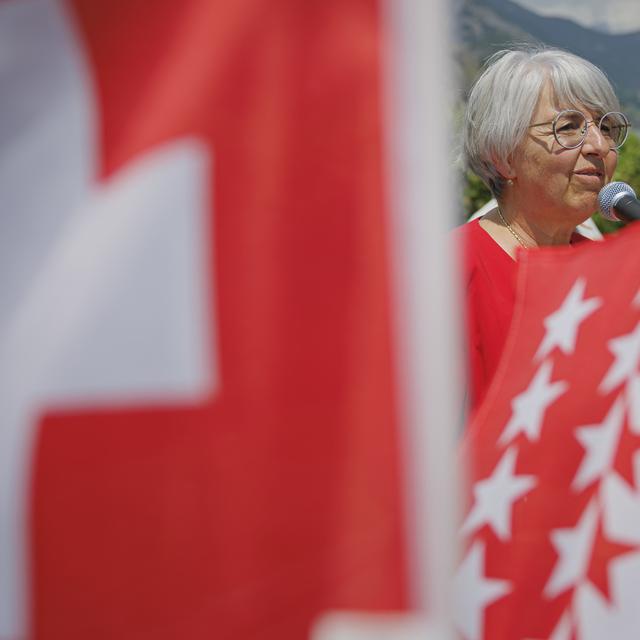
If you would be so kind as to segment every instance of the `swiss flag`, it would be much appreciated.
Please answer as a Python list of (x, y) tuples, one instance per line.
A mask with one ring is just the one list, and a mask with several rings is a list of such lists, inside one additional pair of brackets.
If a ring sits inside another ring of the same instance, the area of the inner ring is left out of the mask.
[(0, 351), (3, 409), (0, 454), (0, 637), (77, 640), (306, 638), (326, 610), (404, 612), (415, 605), (408, 554), (405, 442), (402, 437), (403, 398), (395, 340), (396, 320), (386, 170), (383, 88), (387, 36), (383, 9), (373, 0), (308, 2), (199, 0), (113, 3), (90, 0), (6, 0), (0, 4), (0, 39), (12, 54), (0, 69), (1, 184), (6, 215), (0, 240)]
[(457, 575), (459, 629), (467, 640), (483, 638), (577, 640), (638, 638), (640, 619), (637, 597), (640, 587), (640, 264), (637, 260), (640, 228), (633, 226), (603, 243), (584, 243), (573, 249), (530, 251), (520, 256), (519, 295), (503, 359), (486, 399), (465, 437), (463, 459), (471, 472), (471, 489), (462, 528), (466, 548)]

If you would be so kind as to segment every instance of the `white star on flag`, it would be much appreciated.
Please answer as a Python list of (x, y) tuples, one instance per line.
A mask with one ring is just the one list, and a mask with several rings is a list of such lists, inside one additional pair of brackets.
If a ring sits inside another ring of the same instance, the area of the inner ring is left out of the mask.
[[(572, 634), (573, 628), (570, 614), (566, 610), (564, 614), (559, 620), (551, 635), (547, 640), (572, 640)], [(528, 637), (524, 640), (544, 640), (541, 638), (530, 638)]]
[(628, 411), (628, 421), (631, 432), (640, 436), (640, 375), (634, 374), (630, 379), (627, 385)]
[[(612, 472), (608, 474), (602, 485), (603, 519), (603, 529), (608, 539), (624, 544), (640, 545), (640, 493), (616, 473)], [(636, 488), (640, 479), (640, 450), (634, 454), (633, 463)]]
[(523, 432), (530, 441), (539, 439), (545, 412), (552, 403), (570, 387), (565, 381), (550, 382), (553, 365), (551, 361), (547, 360), (539, 368), (527, 389), (519, 395), (514, 397), (511, 402), (512, 410), (512, 415), (498, 441), (500, 445), (506, 444)]
[(551, 532), (550, 536), (552, 544), (558, 554), (558, 559), (551, 575), (544, 588), (543, 594), (548, 598), (554, 598), (568, 588), (574, 585), (583, 578), (588, 567), (598, 520), (598, 505), (592, 500), (575, 527), (569, 528), (557, 529)]
[(631, 333), (609, 340), (608, 344), (609, 350), (613, 353), (615, 360), (607, 372), (599, 387), (599, 391), (607, 393), (613, 389), (622, 382), (632, 377), (637, 371), (640, 358), (640, 322)]
[(579, 427), (576, 431), (576, 438), (585, 449), (585, 454), (572, 483), (572, 488), (578, 491), (582, 490), (595, 480), (602, 477), (610, 468), (618, 445), (625, 416), (625, 404), (623, 396), (619, 396), (617, 400), (611, 407), (603, 422), (598, 424)]
[(640, 606), (638, 606), (638, 586), (640, 582), (640, 553), (634, 553), (617, 558), (611, 562), (610, 577), (611, 602), (609, 602), (589, 583), (581, 585), (577, 591), (575, 599), (575, 607), (577, 626), (577, 637), (583, 640), (600, 640), (607, 638), (618, 640), (637, 640), (640, 627)]
[(564, 300), (560, 308), (545, 318), (544, 323), (546, 330), (545, 336), (535, 356), (535, 360), (541, 360), (545, 357), (557, 346), (564, 354), (570, 354), (574, 352), (579, 327), (584, 320), (602, 305), (602, 298), (595, 298), (583, 299), (587, 281), (583, 278), (578, 278)]
[(571, 640), (572, 635), (572, 625), (570, 615), (566, 612), (561, 618), (555, 628), (549, 640)]
[(483, 542), (477, 541), (471, 547), (459, 568), (453, 582), (455, 604), (454, 609), (454, 620), (455, 624), (466, 640), (480, 640), (483, 636), (483, 619), (484, 609), (489, 605), (511, 591), (511, 583), (507, 581), (487, 578), (484, 576), (485, 548)]
[(517, 454), (517, 447), (512, 446), (503, 455), (490, 477), (475, 484), (473, 491), (475, 499), (474, 505), (461, 528), (461, 533), (465, 535), (485, 524), (489, 525), (500, 540), (508, 540), (511, 536), (511, 515), (513, 503), (520, 497), (531, 490), (537, 483), (535, 476), (528, 475), (514, 476)]

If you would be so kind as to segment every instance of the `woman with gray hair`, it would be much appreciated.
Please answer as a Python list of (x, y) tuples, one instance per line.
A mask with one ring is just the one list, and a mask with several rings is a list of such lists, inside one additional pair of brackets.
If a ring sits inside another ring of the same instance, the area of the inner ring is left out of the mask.
[(511, 319), (515, 295), (516, 260), (518, 251), (543, 246), (573, 244), (581, 239), (574, 229), (597, 210), (597, 197), (601, 188), (611, 180), (617, 164), (618, 150), (626, 140), (629, 124), (604, 73), (586, 60), (561, 50), (540, 47), (501, 51), (492, 56), (470, 92), (464, 124), (464, 153), (467, 165), (485, 182), (497, 200), (498, 207), (487, 215), (456, 230), (463, 256), (467, 304), (468, 346), (470, 365), (470, 403), (472, 411), (481, 402), (498, 364)]

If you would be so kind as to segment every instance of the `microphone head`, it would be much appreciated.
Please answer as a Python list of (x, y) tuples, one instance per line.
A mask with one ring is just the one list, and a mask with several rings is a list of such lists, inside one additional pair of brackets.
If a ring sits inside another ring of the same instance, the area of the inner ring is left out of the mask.
[(598, 199), (600, 210), (602, 214), (606, 219), (614, 221), (621, 221), (615, 214), (614, 209), (617, 200), (623, 195), (630, 195), (634, 198), (636, 198), (635, 192), (631, 186), (623, 182), (612, 182), (604, 186), (599, 192)]

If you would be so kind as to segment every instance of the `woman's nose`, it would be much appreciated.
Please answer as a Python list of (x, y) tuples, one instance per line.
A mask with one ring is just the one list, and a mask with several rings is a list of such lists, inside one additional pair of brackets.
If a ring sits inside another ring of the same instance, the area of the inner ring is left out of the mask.
[(600, 156), (604, 156), (611, 150), (611, 146), (605, 136), (604, 136), (597, 123), (593, 121), (589, 121), (587, 124), (587, 132), (582, 147), (583, 153), (588, 154), (594, 154)]

